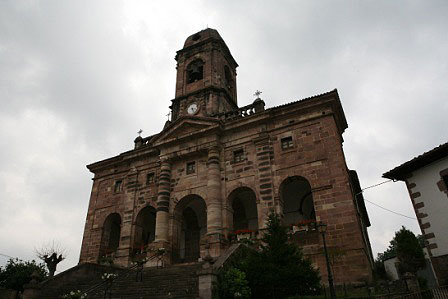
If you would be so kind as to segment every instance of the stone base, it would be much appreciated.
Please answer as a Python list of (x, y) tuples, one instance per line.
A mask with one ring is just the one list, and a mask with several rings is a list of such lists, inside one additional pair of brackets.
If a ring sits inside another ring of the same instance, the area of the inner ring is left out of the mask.
[(210, 233), (212, 234), (207, 234), (207, 235), (201, 243), (201, 249), (200, 256), (202, 260), (208, 256), (209, 256), (213, 258), (216, 258), (220, 256), (225, 250), (228, 246), (228, 242), (223, 234), (219, 233)]
[[(40, 294), (41, 288), (39, 284), (35, 283), (30, 283), (25, 285), (24, 286), (23, 299), (36, 299), (40, 298)], [(6, 296), (5, 298), (7, 298)]]
[(443, 256), (431, 257), (431, 262), (432, 262), (435, 273), (436, 274), (439, 285), (446, 285), (448, 282), (448, 255), (441, 255)]
[(165, 267), (165, 266), (174, 264), (174, 262), (172, 259), (172, 253), (171, 246), (170, 242), (166, 241), (158, 240), (151, 243), (150, 242), (149, 248), (154, 251), (154, 252), (148, 253), (148, 258), (154, 255), (155, 251), (161, 248), (165, 248), (165, 254), (160, 258), (154, 258), (149, 261), (145, 265), (145, 267)]
[(127, 267), (131, 265), (131, 248), (129, 247), (122, 247), (117, 249), (114, 259), (114, 265), (116, 266), (123, 267)]
[(201, 299), (212, 299), (213, 297), (213, 286), (216, 281), (217, 281), (217, 277), (212, 265), (207, 261), (203, 264), (201, 271), (198, 271), (198, 287), (199, 295)]

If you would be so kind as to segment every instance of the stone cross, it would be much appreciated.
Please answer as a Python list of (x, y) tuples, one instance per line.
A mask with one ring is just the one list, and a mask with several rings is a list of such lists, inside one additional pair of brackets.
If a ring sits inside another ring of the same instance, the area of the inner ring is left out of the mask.
[(138, 135), (141, 136), (141, 133), (144, 131), (141, 129), (136, 133), (140, 134)]
[(256, 93), (255, 91), (254, 96), (256, 96), (256, 98), (259, 98), (262, 92), (258, 90), (256, 90)]

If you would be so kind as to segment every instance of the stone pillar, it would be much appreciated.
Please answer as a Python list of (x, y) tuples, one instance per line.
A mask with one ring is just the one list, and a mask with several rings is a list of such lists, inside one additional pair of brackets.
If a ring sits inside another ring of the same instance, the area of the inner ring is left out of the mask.
[(213, 147), (208, 151), (207, 170), (207, 244), (210, 256), (215, 257), (219, 256), (221, 251), (222, 245), (224, 239), (222, 233), (222, 211), (221, 188), (221, 180), (220, 163), (219, 150), (217, 147)]
[(114, 260), (114, 264), (121, 266), (126, 267), (130, 266), (132, 262), (132, 237), (133, 225), (134, 211), (135, 203), (137, 199), (137, 193), (140, 186), (139, 180), (139, 171), (135, 167), (131, 167), (128, 172), (126, 177), (122, 184), (123, 186), (124, 192), (122, 196), (122, 200), (124, 211), (122, 215), (120, 231), (120, 235), (119, 246), (116, 250)]
[(209, 258), (206, 258), (201, 270), (198, 271), (198, 280), (199, 298), (202, 299), (212, 299), (213, 297), (213, 289), (214, 285), (217, 281), (217, 276), (215, 272), (211, 263), (212, 258), (208, 257)]
[(23, 299), (36, 299), (40, 298), (40, 294), (41, 286), (39, 282), (37, 280), (42, 279), (37, 272), (38, 271), (34, 271), (31, 275), (31, 281), (27, 284), (24, 285)]
[(215, 147), (209, 150), (207, 164), (207, 230), (208, 234), (221, 233), (222, 227), (222, 214), (221, 191), (221, 183), (220, 164), (219, 153), (218, 149)]
[(171, 183), (171, 166), (168, 160), (162, 161), (161, 170), (159, 178), (159, 184), (157, 202), (156, 226), (155, 229), (155, 242), (165, 243), (168, 242), (169, 215), (169, 207)]
[(403, 276), (403, 278), (409, 291), (409, 292), (414, 293), (420, 292), (417, 276), (409, 272), (406, 272)]

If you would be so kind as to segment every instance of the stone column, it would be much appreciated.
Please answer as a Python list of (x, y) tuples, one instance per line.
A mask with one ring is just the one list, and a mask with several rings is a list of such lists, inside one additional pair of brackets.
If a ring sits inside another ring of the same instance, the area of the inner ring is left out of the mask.
[(207, 237), (208, 247), (210, 256), (215, 257), (219, 256), (222, 246), (223, 241), (222, 228), (222, 211), (221, 188), (221, 183), (220, 160), (218, 147), (213, 147), (208, 151), (207, 170)]
[(221, 190), (221, 183), (220, 164), (219, 153), (218, 148), (214, 147), (208, 151), (207, 170), (207, 234), (221, 233), (222, 229), (222, 213)]
[(165, 243), (168, 242), (169, 215), (169, 207), (171, 183), (171, 165), (168, 160), (162, 161), (161, 170), (159, 178), (159, 184), (157, 202), (156, 226), (155, 229), (155, 242)]

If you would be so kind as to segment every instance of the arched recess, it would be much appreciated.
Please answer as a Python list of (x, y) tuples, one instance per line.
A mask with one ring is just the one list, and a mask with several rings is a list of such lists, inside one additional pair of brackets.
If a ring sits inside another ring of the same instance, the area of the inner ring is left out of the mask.
[(300, 176), (293, 176), (285, 179), (280, 186), (280, 196), (283, 206), (283, 216), (284, 214), (283, 223), (287, 225), (295, 224), (304, 220), (315, 220), (316, 218), (311, 186), (307, 180)]
[(227, 88), (230, 88), (228, 89), (232, 90), (234, 86), (234, 81), (232, 77), (232, 75), (230, 69), (226, 64), (224, 67), (225, 81)]
[(207, 212), (205, 200), (197, 195), (188, 195), (179, 201), (174, 210), (173, 241), (173, 261), (178, 263), (181, 262), (190, 262), (197, 261), (200, 256), (200, 244), (201, 238), (207, 233)]
[(139, 211), (135, 221), (134, 230), (134, 248), (139, 248), (145, 246), (154, 241), (155, 237), (156, 212), (155, 207), (148, 206)]
[(204, 64), (202, 60), (200, 59), (196, 59), (187, 66), (187, 84), (192, 83), (203, 79), (203, 70)]
[(232, 225), (231, 229), (235, 230), (247, 229), (258, 230), (258, 216), (256, 198), (255, 192), (251, 189), (247, 187), (239, 187), (231, 192), (229, 196), (229, 203), (232, 208)]
[(100, 251), (100, 255), (103, 255), (115, 253), (119, 246), (121, 230), (121, 216), (117, 213), (111, 213), (106, 219), (103, 225), (101, 242)]

